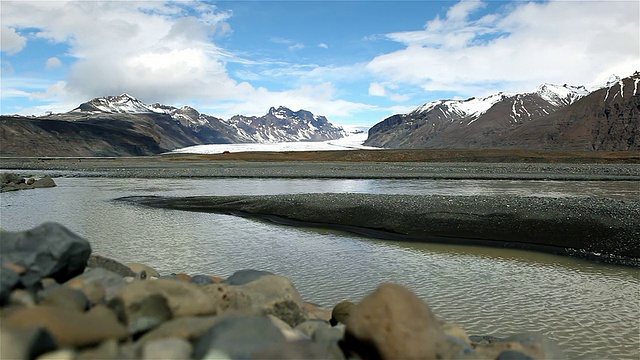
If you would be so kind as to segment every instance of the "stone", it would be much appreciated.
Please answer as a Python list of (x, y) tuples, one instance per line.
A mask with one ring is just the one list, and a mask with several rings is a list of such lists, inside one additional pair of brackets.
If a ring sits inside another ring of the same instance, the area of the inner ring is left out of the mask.
[(109, 304), (119, 304), (128, 318), (136, 312), (137, 307), (149, 297), (155, 295), (159, 295), (166, 299), (167, 304), (171, 311), (173, 317), (201, 315), (208, 315), (216, 312), (215, 304), (205, 292), (197, 285), (185, 282), (166, 279), (159, 279), (154, 281), (136, 281), (119, 289)]
[(35, 188), (49, 188), (57, 186), (52, 178), (48, 176), (46, 176), (36, 181), (31, 185)]
[(11, 305), (15, 305), (23, 307), (31, 307), (36, 305), (34, 297), (32, 293), (23, 289), (16, 289), (11, 293), (10, 300)]
[(238, 287), (244, 291), (251, 300), (252, 306), (260, 315), (273, 315), (284, 321), (292, 327), (293, 327), (307, 320), (304, 308), (304, 303), (291, 281), (286, 277), (275, 275), (263, 275), (243, 285)]
[(329, 322), (331, 318), (331, 314), (332, 310), (323, 308), (320, 306), (309, 302), (305, 302), (304, 305), (305, 310), (307, 313), (309, 318), (312, 319), (325, 320), (323, 321)]
[(24, 183), (25, 181), (24, 177), (14, 173), (0, 173), (0, 183), (2, 184), (6, 184), (10, 183), (17, 184)]
[(253, 281), (263, 276), (268, 275), (275, 275), (272, 273), (267, 271), (263, 271), (248, 269), (242, 270), (237, 271), (224, 281), (222, 282), (231, 285), (243, 285)]
[(97, 255), (91, 255), (87, 262), (87, 267), (92, 268), (102, 268), (110, 271), (123, 277), (132, 276), (130, 277), (135, 277), (136, 273), (127, 266), (117, 261), (103, 256)]
[(193, 341), (199, 338), (203, 335), (214, 325), (222, 319), (220, 317), (212, 316), (185, 316), (167, 321), (156, 328), (148, 332), (138, 339), (138, 343), (145, 344), (150, 341), (169, 338), (177, 338), (189, 341)]
[(372, 293), (363, 298), (361, 302), (352, 308), (347, 324), (344, 342), (345, 348), (359, 357), (365, 359), (377, 358), (382, 359), (429, 359), (442, 358), (437, 349), (444, 343), (444, 336), (440, 329), (438, 321), (427, 304), (403, 286), (391, 283), (387, 283), (380, 286)]
[(215, 283), (221, 283), (225, 280), (223, 278), (215, 276), (210, 276), (210, 277), (214, 282)]
[(0, 244), (0, 264), (13, 263), (26, 267), (26, 272), (20, 275), (20, 282), (26, 287), (35, 286), (43, 277), (52, 277), (58, 282), (63, 282), (83, 272), (91, 252), (91, 248), (89, 242), (58, 223), (46, 223), (33, 229), (20, 232), (2, 232), (2, 240)]
[(185, 359), (186, 360), (191, 358), (192, 346), (191, 344), (183, 339), (177, 338), (167, 338), (165, 339), (150, 341), (145, 344), (142, 351), (142, 358), (146, 360), (168, 359), (179, 360)]
[(291, 328), (291, 326), (280, 319), (272, 315), (266, 315), (282, 333), (287, 341), (295, 341), (304, 339), (308, 339), (305, 335), (298, 331)]
[(27, 185), (33, 185), (35, 183), (36, 179), (32, 177), (31, 177), (27, 179), (26, 182)]
[(213, 284), (215, 283), (211, 277), (204, 275), (196, 275), (192, 277), (191, 276), (190, 282), (196, 284), (200, 285)]
[(92, 304), (100, 304), (106, 301), (110, 301), (120, 289), (128, 283), (119, 275), (103, 268), (95, 268), (68, 281), (63, 285), (72, 288), (81, 290), (85, 294)]
[(340, 324), (336, 326), (332, 326), (318, 327), (312, 336), (311, 340), (316, 343), (322, 345), (326, 349), (325, 351), (331, 354), (333, 358), (339, 359), (343, 359), (345, 355), (344, 354), (340, 346), (340, 342), (341, 342), (344, 336), (345, 332), (345, 325)]
[(350, 301), (342, 301), (335, 306), (332, 311), (331, 316), (330, 323), (333, 327), (339, 323), (346, 324), (349, 317), (352, 309), (355, 304)]
[(172, 318), (172, 313), (166, 298), (159, 294), (151, 294), (150, 296), (144, 297), (138, 302), (131, 303), (127, 307), (121, 299), (117, 297), (108, 304), (118, 316), (120, 320), (126, 323), (130, 334), (137, 334), (145, 332), (155, 327)]
[(224, 284), (212, 284), (200, 286), (201, 288), (215, 305), (215, 314), (221, 314), (229, 310), (243, 310), (250, 309), (252, 305), (251, 298), (241, 289), (239, 287), (231, 286)]
[(251, 359), (280, 359), (287, 360), (310, 359), (324, 360), (327, 359), (333, 360), (344, 359), (341, 353), (337, 353), (333, 352), (325, 346), (308, 340), (297, 340), (274, 345), (257, 353), (252, 354)]
[(4, 266), (0, 268), (0, 306), (3, 306), (9, 302), (11, 293), (13, 288), (18, 284), (20, 280), (20, 276), (14, 271)]
[(441, 322), (440, 327), (444, 335), (454, 337), (459, 339), (466, 343), (470, 344), (471, 342), (465, 330), (459, 326), (455, 324), (446, 322)]
[(327, 328), (331, 325), (327, 321), (312, 319), (297, 325), (294, 329), (299, 331), (309, 338), (311, 339), (316, 330), (321, 327), (325, 327)]
[(231, 358), (249, 358), (254, 354), (259, 354), (263, 351), (273, 346), (286, 343), (285, 337), (269, 318), (263, 316), (261, 317), (226, 317), (216, 324), (203, 335), (196, 343), (193, 354), (196, 359), (202, 359), (209, 351), (214, 349), (222, 352), (226, 354)]
[(80, 290), (67, 287), (59, 287), (48, 292), (40, 301), (40, 305), (45, 305), (64, 308), (80, 312), (84, 312), (89, 306), (89, 301), (86, 295)]
[(22, 329), (17, 329), (11, 330), (2, 326), (0, 329), (0, 359), (34, 359), (40, 355), (57, 349), (57, 343), (49, 332), (42, 328), (34, 327)]
[(59, 350), (48, 352), (38, 357), (37, 356), (37, 360), (75, 360), (76, 356), (77, 356), (75, 351), (71, 349), (59, 349)]
[(160, 275), (156, 270), (151, 267), (147, 265), (136, 263), (129, 263), (127, 264), (126, 264), (134, 273), (139, 274), (144, 270), (147, 276), (148, 277), (152, 276), (156, 277), (160, 277)]
[(119, 351), (118, 342), (113, 339), (107, 339), (99, 344), (98, 346), (92, 349), (88, 349), (81, 352), (77, 355), (76, 360), (115, 360), (120, 359), (120, 355)]
[(81, 313), (63, 308), (39, 305), (34, 307), (21, 309), (13, 312), (3, 320), (3, 325), (12, 330), (23, 330), (35, 327), (42, 327), (49, 331), (60, 346), (66, 346), (77, 347), (97, 344), (104, 340), (112, 338), (117, 339), (124, 339), (128, 336), (126, 328), (119, 323), (114, 313), (100, 305), (93, 307), (88, 313)]

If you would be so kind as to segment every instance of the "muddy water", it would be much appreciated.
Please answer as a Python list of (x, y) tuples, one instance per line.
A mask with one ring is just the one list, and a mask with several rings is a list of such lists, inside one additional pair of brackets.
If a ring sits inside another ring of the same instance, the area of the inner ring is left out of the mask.
[(427, 301), (441, 317), (461, 325), (471, 334), (504, 336), (520, 332), (540, 332), (558, 342), (570, 358), (638, 358), (640, 346), (640, 274), (637, 268), (618, 267), (545, 254), (490, 248), (428, 244), (409, 244), (374, 240), (343, 233), (318, 229), (300, 229), (226, 215), (197, 213), (145, 208), (111, 201), (118, 197), (134, 195), (166, 195), (170, 196), (264, 194), (315, 192), (354, 192), (451, 195), (510, 194), (521, 196), (591, 196), (621, 198), (640, 198), (638, 184), (631, 182), (603, 182), (392, 180), (173, 179), (59, 178), (57, 188), (2, 193), (0, 204), (0, 226), (6, 230), (24, 230), (46, 221), (57, 221), (90, 240), (95, 253), (111, 257), (124, 262), (132, 261), (148, 263), (163, 273), (176, 272), (201, 273), (227, 276), (239, 269), (252, 268), (272, 271), (290, 277), (306, 300), (330, 306), (344, 299), (358, 300), (382, 282), (391, 281), (405, 284)]

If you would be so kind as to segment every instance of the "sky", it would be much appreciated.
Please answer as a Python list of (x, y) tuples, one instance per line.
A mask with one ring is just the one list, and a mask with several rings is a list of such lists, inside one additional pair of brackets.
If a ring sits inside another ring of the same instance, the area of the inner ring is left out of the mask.
[(264, 115), (270, 107), (286, 106), (294, 110), (304, 109), (327, 117), (333, 124), (372, 125), (393, 114), (406, 113), (427, 102), (442, 99), (464, 99), (497, 93), (533, 91), (541, 83), (588, 85), (603, 83), (613, 74), (627, 77), (640, 68), (640, 1), (620, 1), (214, 1), (0, 1), (1, 32), (1, 114), (41, 115), (47, 112), (66, 112), (93, 98), (128, 93), (146, 103), (160, 103), (176, 106), (190, 105), (203, 113), (225, 119), (237, 114)]

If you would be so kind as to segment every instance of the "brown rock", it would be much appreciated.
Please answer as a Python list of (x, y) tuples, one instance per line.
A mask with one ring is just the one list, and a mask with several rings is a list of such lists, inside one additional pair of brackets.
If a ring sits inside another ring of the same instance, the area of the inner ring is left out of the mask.
[(191, 276), (187, 274), (183, 273), (179, 273), (175, 275), (178, 279), (189, 282), (191, 280)]
[(151, 341), (168, 338), (176, 338), (193, 341), (203, 335), (206, 331), (216, 324), (222, 317), (213, 316), (199, 317), (186, 316), (184, 317), (173, 319), (162, 324), (158, 327), (142, 336), (138, 342), (144, 344)]
[(31, 186), (35, 188), (48, 188), (57, 186), (51, 177), (47, 176), (35, 181)]
[(333, 309), (331, 313), (331, 317), (330, 322), (333, 327), (339, 323), (346, 324), (352, 310), (355, 305), (352, 301), (342, 301), (336, 305)]
[(202, 290), (200, 286), (186, 282), (167, 279), (159, 279), (154, 281), (137, 281), (120, 288), (114, 297), (114, 301), (122, 303), (124, 311), (127, 315), (133, 314), (136, 310), (139, 304), (143, 302), (147, 298), (154, 295), (159, 295), (165, 298), (170, 309), (174, 317), (184, 316), (205, 315), (213, 314), (216, 310), (214, 301)]
[(121, 339), (127, 337), (127, 330), (117, 320), (115, 314), (105, 307), (98, 305), (86, 313), (79, 313), (75, 311), (62, 308), (47, 306), (38, 306), (22, 309), (11, 313), (8, 317), (3, 319), (3, 325), (10, 329), (26, 329), (39, 326), (43, 327), (51, 333), (60, 346), (69, 346), (73, 347), (90, 345), (99, 343), (104, 340), (112, 338)]
[(41, 305), (60, 307), (76, 311), (83, 312), (89, 307), (89, 301), (86, 295), (80, 290), (62, 286), (47, 292), (43, 299), (40, 302)]
[(220, 314), (229, 310), (241, 310), (250, 308), (252, 304), (250, 297), (242, 290), (236, 287), (223, 284), (211, 284), (199, 286), (209, 297), (215, 304), (216, 309), (215, 314)]
[(438, 348), (444, 341), (444, 336), (440, 329), (438, 321), (428, 305), (407, 289), (400, 285), (388, 283), (382, 285), (353, 308), (347, 323), (345, 338), (345, 344), (347, 349), (363, 359), (434, 359), (439, 358)]

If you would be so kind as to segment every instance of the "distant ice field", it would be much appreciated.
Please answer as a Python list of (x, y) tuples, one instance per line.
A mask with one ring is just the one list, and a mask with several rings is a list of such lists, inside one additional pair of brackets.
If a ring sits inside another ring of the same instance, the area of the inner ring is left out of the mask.
[(362, 145), (367, 138), (367, 131), (355, 134), (351, 133), (347, 136), (341, 139), (318, 142), (289, 142), (267, 143), (220, 144), (213, 144), (192, 146), (174, 150), (170, 153), (209, 154), (217, 154), (225, 151), (234, 152), (278, 152), (301, 151), (319, 151), (342, 150), (379, 149), (379, 148)]

